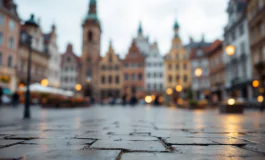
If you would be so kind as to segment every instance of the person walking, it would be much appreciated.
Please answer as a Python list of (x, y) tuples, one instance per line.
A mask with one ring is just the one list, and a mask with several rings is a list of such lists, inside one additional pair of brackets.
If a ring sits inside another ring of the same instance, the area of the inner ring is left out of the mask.
[(12, 96), (12, 103), (14, 108), (16, 108), (18, 106), (19, 102), (19, 96), (18, 92), (15, 92)]
[(122, 97), (122, 105), (125, 106), (126, 105), (127, 95), (125, 93)]

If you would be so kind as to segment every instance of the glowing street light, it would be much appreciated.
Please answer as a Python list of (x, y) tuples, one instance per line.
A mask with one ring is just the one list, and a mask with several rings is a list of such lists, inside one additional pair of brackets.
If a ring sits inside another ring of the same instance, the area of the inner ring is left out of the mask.
[(41, 85), (47, 87), (49, 85), (49, 81), (47, 79), (43, 79), (41, 82)]
[(230, 105), (232, 105), (230, 106), (235, 105), (236, 101), (235, 99), (231, 98), (230, 99), (229, 98), (227, 102), (229, 106)]
[(166, 91), (167, 95), (171, 95), (173, 92), (174, 91), (170, 88), (169, 87)]
[(75, 88), (77, 90), (75, 91), (80, 91), (82, 89), (82, 85), (80, 84), (76, 84)]
[(256, 88), (259, 86), (259, 81), (258, 80), (254, 80), (252, 83), (252, 85), (255, 89)]
[(181, 85), (177, 85), (176, 87), (176, 91), (179, 92), (181, 92), (183, 88)]
[(260, 95), (260, 96), (257, 97), (257, 101), (260, 103), (262, 103), (264, 99), (264, 97)]
[(228, 56), (233, 56), (235, 54), (235, 50), (236, 50), (235, 46), (231, 45), (227, 45), (229, 46), (226, 46), (225, 50)]
[(151, 103), (152, 101), (152, 97), (150, 96), (146, 96), (145, 99), (146, 104), (147, 103)]
[(200, 77), (202, 75), (203, 71), (201, 68), (197, 68), (195, 71), (195, 75), (198, 77)]

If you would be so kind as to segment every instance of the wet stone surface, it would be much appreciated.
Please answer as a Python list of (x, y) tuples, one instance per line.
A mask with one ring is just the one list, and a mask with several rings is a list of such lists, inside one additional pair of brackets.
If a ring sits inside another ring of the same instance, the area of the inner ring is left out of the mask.
[(186, 110), (163, 107), (137, 106), (133, 108), (132, 107), (112, 106), (93, 106), (95, 107), (70, 109), (42, 109), (38, 107), (31, 107), (32, 120), (22, 120), (23, 107), (15, 109), (4, 107), (0, 107), (0, 159), (15, 159), (20, 158), (36, 160), (55, 159), (67, 159), (124, 160), (135, 160), (139, 159), (152, 160), (173, 160), (177, 159), (214, 160), (240, 160), (244, 159), (255, 160), (265, 159), (265, 113), (253, 111), (245, 111), (243, 115), (223, 114), (219, 114), (218, 110)]

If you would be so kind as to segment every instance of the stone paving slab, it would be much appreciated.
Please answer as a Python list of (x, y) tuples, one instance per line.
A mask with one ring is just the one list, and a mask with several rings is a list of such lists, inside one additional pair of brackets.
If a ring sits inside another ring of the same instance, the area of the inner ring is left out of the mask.
[(118, 157), (121, 151), (117, 150), (83, 150), (79, 151), (67, 150), (58, 150), (54, 151), (51, 151), (33, 156), (30, 156), (25, 159), (26, 160), (89, 160), (117, 160)]
[(0, 159), (16, 159), (22, 157), (30, 156), (31, 155), (44, 153), (48, 151), (55, 150), (80, 150), (86, 147), (85, 145), (71, 145), (71, 146), (59, 144), (55, 145), (39, 145), (23, 144), (20, 144), (16, 145), (0, 149)]
[(257, 156), (251, 157), (240, 157), (216, 156), (197, 155), (182, 154), (176, 153), (123, 153), (121, 157), (121, 160), (264, 160), (264, 157)]
[(163, 145), (161, 142), (157, 141), (147, 141), (149, 142), (143, 141), (117, 141), (103, 140), (99, 140), (92, 144), (90, 148), (97, 149), (116, 149), (134, 151), (148, 151), (159, 152), (168, 151)]
[(212, 138), (207, 138), (210, 139), (212, 141), (218, 143), (216, 144), (227, 145), (244, 145), (252, 143), (253, 142), (251, 142), (244, 140), (233, 138), (214, 138), (210, 137)]
[(15, 144), (22, 142), (24, 141), (18, 140), (6, 140), (0, 139), (0, 147), (7, 146)]
[(82, 139), (36, 139), (32, 140), (24, 141), (23, 144), (31, 144), (48, 145), (86, 145), (91, 144), (96, 140)]
[(255, 156), (262, 156), (261, 154), (243, 149), (237, 147), (231, 146), (221, 145), (217, 145), (199, 146), (191, 146), (177, 145), (172, 146), (178, 151), (184, 154), (193, 154), (200, 155), (219, 156), (250, 156), (248, 157)]
[(178, 136), (173, 136), (175, 137), (171, 137), (163, 140), (166, 142), (166, 143), (176, 145), (213, 145), (218, 143), (212, 141), (205, 138), (193, 138)]

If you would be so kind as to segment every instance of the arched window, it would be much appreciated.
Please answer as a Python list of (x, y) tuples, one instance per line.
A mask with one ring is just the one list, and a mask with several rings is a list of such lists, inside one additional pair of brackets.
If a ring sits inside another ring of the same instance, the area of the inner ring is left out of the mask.
[(92, 31), (89, 31), (88, 34), (88, 40), (89, 42), (93, 41), (93, 35)]

